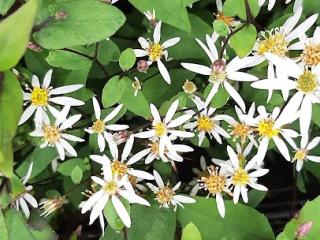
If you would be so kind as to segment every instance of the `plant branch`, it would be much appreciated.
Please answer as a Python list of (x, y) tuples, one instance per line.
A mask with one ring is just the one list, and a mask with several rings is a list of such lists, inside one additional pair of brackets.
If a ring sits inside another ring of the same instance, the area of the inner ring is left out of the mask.
[(127, 229), (125, 226), (123, 229), (123, 238), (124, 240), (128, 240), (128, 236)]
[(42, 22), (36, 25), (32, 28), (32, 33), (40, 31), (41, 29), (47, 26), (47, 25), (57, 19), (53, 16), (50, 16), (48, 17)]

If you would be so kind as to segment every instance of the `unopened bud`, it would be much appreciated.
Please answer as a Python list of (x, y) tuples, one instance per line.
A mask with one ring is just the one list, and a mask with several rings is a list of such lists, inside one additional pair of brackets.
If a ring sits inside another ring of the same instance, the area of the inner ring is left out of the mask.
[(158, 24), (158, 19), (157, 21), (155, 11), (154, 8), (152, 12), (150, 11), (148, 11), (144, 12), (145, 15), (147, 19), (148, 19), (151, 26), (154, 27)]
[(296, 231), (295, 236), (299, 239), (308, 235), (312, 228), (313, 222), (311, 221), (305, 223), (300, 225)]
[(226, 67), (226, 65), (224, 61), (222, 60), (217, 60), (213, 62), (212, 68), (213, 72), (220, 72), (225, 71)]
[(60, 19), (65, 19), (69, 16), (68, 15), (66, 12), (62, 11), (57, 11), (55, 14), (55, 19), (59, 20)]
[(197, 88), (195, 84), (191, 81), (190, 81), (187, 79), (182, 87), (185, 93), (190, 94), (192, 94), (197, 91)]
[(137, 70), (140, 72), (146, 73), (148, 71), (149, 67), (148, 62), (145, 60), (139, 60), (137, 64)]
[(41, 47), (37, 44), (33, 42), (28, 42), (28, 46), (27, 44), (28, 49), (29, 49), (36, 52), (40, 52), (44, 49)]

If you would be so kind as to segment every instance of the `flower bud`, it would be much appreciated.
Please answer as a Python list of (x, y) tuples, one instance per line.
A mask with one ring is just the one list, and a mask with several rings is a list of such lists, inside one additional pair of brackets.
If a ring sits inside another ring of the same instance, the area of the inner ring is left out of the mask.
[(60, 197), (56, 197), (49, 199), (48, 199), (42, 202), (40, 205), (42, 205), (41, 209), (45, 210), (44, 211), (40, 216), (44, 216), (46, 217), (52, 213), (53, 212), (60, 208), (61, 208), (65, 201), (65, 197), (64, 197), (58, 196)]
[(137, 64), (137, 70), (140, 72), (146, 73), (148, 71), (149, 67), (148, 62), (145, 60), (139, 60)]
[(60, 19), (65, 19), (69, 16), (68, 15), (66, 12), (62, 11), (57, 11), (55, 14), (55, 19), (59, 20)]
[(299, 239), (308, 235), (312, 228), (313, 223), (314, 222), (310, 221), (308, 222), (307, 222), (303, 224), (299, 225), (299, 227), (297, 229), (295, 234), (298, 239)]
[(212, 68), (213, 72), (221, 72), (225, 71), (226, 67), (226, 65), (224, 61), (222, 60), (217, 60), (213, 62)]
[(182, 87), (185, 93), (190, 94), (192, 94), (197, 91), (197, 88), (195, 84), (191, 81), (190, 81), (187, 79)]

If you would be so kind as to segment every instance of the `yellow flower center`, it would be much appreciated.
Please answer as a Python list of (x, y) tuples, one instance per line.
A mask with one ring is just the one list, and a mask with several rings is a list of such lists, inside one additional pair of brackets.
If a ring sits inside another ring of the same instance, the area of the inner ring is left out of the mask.
[(269, 32), (269, 36), (267, 38), (265, 35), (265, 39), (259, 42), (258, 49), (257, 53), (258, 52), (261, 55), (268, 52), (268, 53), (272, 53), (280, 57), (284, 57), (287, 54), (288, 50), (288, 43), (285, 39), (285, 37), (284, 35), (280, 33), (276, 33), (272, 34), (272, 32)]
[(60, 132), (59, 128), (54, 125), (45, 125), (44, 127), (43, 125), (44, 140), (50, 143), (51, 144), (55, 144), (60, 138)]
[(251, 127), (243, 123), (237, 123), (231, 127), (231, 134), (233, 137), (234, 142), (237, 138), (240, 138), (242, 142), (244, 142), (249, 134), (250, 128)]
[(198, 118), (197, 123), (197, 127), (199, 131), (210, 132), (214, 129), (215, 125), (213, 120), (208, 117), (207, 117), (203, 115), (202, 115)]
[(234, 185), (241, 185), (243, 186), (248, 184), (250, 178), (248, 173), (247, 172), (247, 171), (242, 168), (238, 168), (240, 169), (236, 170), (232, 178), (232, 181)]
[(303, 149), (300, 149), (296, 151), (294, 156), (294, 160), (298, 160), (302, 161), (305, 160), (307, 154), (307, 150)]
[(259, 124), (258, 125), (257, 131), (258, 131), (260, 136), (271, 138), (277, 136), (280, 130), (281, 129), (275, 129), (273, 128), (274, 124), (274, 120), (269, 118), (267, 119), (261, 120)]
[(46, 89), (38, 88), (40, 87), (36, 87), (32, 90), (31, 95), (31, 101), (33, 105), (40, 106), (46, 106), (48, 102), (48, 93)]
[(239, 164), (241, 168), (244, 168), (247, 162), (247, 161), (244, 155), (240, 153), (240, 154), (237, 155), (239, 160)]
[(161, 204), (170, 204), (170, 203), (172, 200), (175, 194), (175, 193), (170, 187), (166, 186), (163, 187), (158, 190), (156, 200)]
[(110, 181), (106, 183), (103, 188), (104, 191), (109, 194), (112, 195), (116, 194), (118, 187), (116, 182), (114, 181)]
[(113, 174), (117, 174), (118, 177), (120, 177), (124, 176), (127, 172), (128, 169), (126, 164), (123, 163), (117, 160), (114, 160), (111, 167), (112, 168), (112, 172)]
[(105, 125), (103, 121), (99, 119), (97, 120), (93, 123), (92, 128), (93, 132), (98, 133), (103, 133), (105, 129)]
[(318, 85), (317, 78), (315, 74), (314, 74), (310, 71), (306, 70), (302, 75), (300, 75), (297, 81), (297, 89), (305, 93), (311, 93), (315, 91), (317, 89)]
[(226, 71), (212, 71), (209, 77), (209, 82), (213, 84), (222, 82), (227, 79), (227, 75)]
[(302, 60), (308, 65), (311, 66), (315, 66), (319, 64), (320, 64), (320, 44), (308, 44), (310, 45), (306, 45), (301, 56)]
[(223, 12), (218, 12), (216, 15), (216, 19), (219, 20), (223, 21), (224, 23), (230, 27), (232, 26), (234, 22), (234, 18), (233, 17), (224, 15)]
[(159, 43), (150, 43), (150, 45), (148, 49), (149, 57), (151, 61), (156, 61), (160, 59), (163, 54), (163, 49)]
[(184, 92), (188, 94), (191, 94), (197, 91), (197, 87), (196, 86), (192, 81), (186, 80), (183, 87)]
[(159, 137), (160, 137), (166, 134), (167, 128), (166, 130), (166, 125), (164, 123), (160, 122), (158, 123), (157, 123), (154, 125), (155, 135)]
[(212, 172), (209, 176), (205, 177), (202, 177), (201, 181), (202, 180), (204, 184), (206, 189), (212, 194), (220, 193), (223, 192), (226, 185), (226, 179), (224, 176), (220, 176), (217, 172)]

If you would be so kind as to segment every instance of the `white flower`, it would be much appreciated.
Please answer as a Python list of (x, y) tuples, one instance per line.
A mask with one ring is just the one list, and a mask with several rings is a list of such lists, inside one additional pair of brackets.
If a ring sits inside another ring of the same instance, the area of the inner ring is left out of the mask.
[(187, 112), (190, 116), (195, 118), (195, 121), (191, 121), (191, 122), (184, 125), (184, 128), (188, 129), (192, 129), (198, 131), (198, 136), (199, 142), (198, 140), (199, 147), (203, 141), (206, 133), (211, 139), (213, 136), (220, 145), (222, 142), (220, 135), (228, 139), (230, 136), (223, 128), (219, 126), (219, 121), (223, 120), (227, 121), (233, 119), (229, 116), (225, 115), (218, 115), (212, 116), (216, 109), (211, 107), (206, 107), (206, 105), (199, 97), (195, 97), (193, 101), (196, 105), (198, 111), (188, 110)]
[(181, 65), (185, 68), (191, 71), (202, 75), (209, 76), (208, 83), (213, 85), (211, 90), (206, 100), (206, 106), (210, 103), (213, 97), (219, 89), (219, 85), (223, 86), (230, 95), (236, 102), (243, 111), (245, 111), (245, 104), (242, 98), (235, 88), (229, 83), (229, 80), (237, 82), (240, 81), (254, 81), (259, 79), (252, 75), (247, 73), (241, 72), (239, 70), (246, 67), (251, 64), (252, 57), (248, 58), (246, 57), (241, 59), (237, 57), (233, 58), (227, 65), (223, 59), (218, 59), (218, 53), (213, 40), (209, 35), (206, 35), (206, 39), (208, 47), (202, 42), (198, 39), (195, 39), (198, 43), (206, 53), (210, 59), (212, 65), (208, 66), (190, 63), (182, 63)]
[(180, 41), (180, 37), (173, 38), (168, 40), (161, 44), (160, 45), (161, 30), (161, 26), (162, 22), (160, 20), (155, 27), (153, 35), (153, 42), (142, 37), (139, 37), (138, 40), (142, 48), (143, 49), (134, 49), (134, 51), (136, 55), (136, 57), (143, 57), (148, 56), (149, 60), (148, 59), (148, 63), (150, 66), (153, 62), (157, 62), (158, 70), (159, 68), (160, 73), (166, 82), (169, 84), (171, 83), (171, 79), (167, 69), (161, 60), (161, 59), (163, 55), (167, 61), (168, 57), (168, 53), (166, 49), (175, 45)]
[(293, 158), (292, 157), (292, 162), (296, 162), (296, 170), (299, 171), (301, 170), (304, 163), (305, 162), (308, 160), (318, 163), (320, 163), (320, 158), (319, 156), (309, 155), (309, 151), (316, 147), (319, 143), (320, 141), (320, 137), (315, 137), (312, 141), (308, 142), (308, 136), (302, 136), (300, 143), (300, 148), (299, 148), (294, 144), (292, 144), (293, 149), (294, 147), (295, 153), (295, 154)]
[(37, 208), (38, 206), (37, 200), (29, 193), (34, 188), (30, 185), (26, 185), (31, 175), (33, 166), (33, 163), (31, 163), (29, 167), (26, 175), (21, 179), (24, 186), (24, 192), (18, 195), (18, 196), (14, 201), (14, 207), (18, 210), (21, 208), (26, 218), (29, 218), (30, 214), (29, 208), (28, 204), (32, 206), (33, 208)]
[(97, 134), (98, 145), (101, 153), (102, 152), (103, 152), (105, 148), (105, 142), (106, 140), (110, 148), (114, 148), (116, 147), (116, 143), (112, 135), (109, 131), (118, 131), (128, 129), (129, 127), (128, 125), (112, 124), (106, 124), (111, 121), (117, 116), (117, 115), (120, 111), (123, 105), (119, 105), (115, 108), (103, 119), (101, 119), (101, 109), (99, 104), (96, 98), (94, 96), (92, 99), (94, 108), (95, 116), (96, 119), (92, 125), (92, 126), (84, 130), (90, 134)]
[[(140, 138), (159, 139), (159, 154), (162, 159), (164, 156), (166, 147), (170, 152), (174, 152), (171, 141), (173, 137), (188, 138), (192, 137), (195, 135), (192, 133), (174, 129), (188, 121), (192, 116), (185, 114), (174, 119), (172, 119), (175, 114), (177, 109), (179, 105), (179, 101), (178, 99), (172, 103), (172, 104), (169, 108), (166, 115), (165, 115), (164, 119), (161, 119), (160, 115), (156, 107), (150, 103), (151, 113), (153, 117), (152, 125), (152, 129), (147, 131), (135, 134), (136, 137)], [(170, 138), (169, 136), (170, 133)]]
[(132, 165), (140, 160), (148, 154), (148, 151), (144, 150), (144, 151), (139, 152), (128, 159), (130, 152), (131, 152), (134, 140), (134, 135), (131, 135), (125, 145), (121, 156), (121, 159), (119, 161), (118, 151), (117, 147), (115, 148), (111, 148), (110, 151), (112, 156), (112, 160), (111, 160), (105, 155), (101, 156), (97, 155), (91, 155), (90, 158), (95, 161), (101, 164), (102, 165), (106, 163), (104, 162), (109, 162), (107, 163), (111, 164), (112, 172), (114, 174), (121, 178), (125, 175), (130, 175), (135, 177), (149, 180), (153, 180), (154, 178), (151, 174), (145, 171), (133, 169), (131, 166)]
[(101, 189), (93, 194), (85, 203), (82, 203), (80, 207), (82, 208), (81, 213), (83, 214), (92, 209), (90, 216), (90, 220), (89, 224), (92, 224), (98, 217), (102, 218), (103, 210), (110, 199), (118, 215), (122, 221), (125, 226), (129, 228), (131, 225), (131, 221), (130, 216), (125, 207), (119, 198), (120, 196), (126, 199), (131, 203), (138, 203), (144, 205), (149, 206), (149, 204), (146, 200), (135, 194), (134, 190), (128, 180), (127, 174), (120, 178), (112, 173), (111, 165), (109, 161), (105, 161), (102, 166), (103, 168), (103, 179), (95, 176), (91, 177), (94, 182), (101, 186)]
[(76, 122), (80, 120), (81, 114), (74, 115), (68, 118), (67, 117), (70, 109), (70, 105), (66, 105), (58, 115), (55, 115), (56, 119), (54, 124), (50, 124), (50, 121), (45, 121), (41, 128), (39, 128), (29, 134), (34, 137), (40, 137), (43, 139), (43, 143), (40, 146), (40, 148), (44, 148), (48, 146), (51, 146), (56, 148), (59, 154), (61, 160), (65, 159), (66, 152), (72, 156), (76, 157), (77, 153), (70, 143), (67, 141), (78, 142), (83, 142), (84, 140), (80, 138), (70, 134), (65, 133), (65, 131), (73, 126)]
[(183, 157), (179, 155), (179, 153), (192, 152), (193, 148), (183, 144), (172, 144), (171, 148), (170, 149), (166, 148), (164, 149), (164, 153), (162, 157), (160, 157), (159, 150), (159, 141), (156, 137), (155, 139), (150, 139), (152, 140), (148, 143), (148, 147), (140, 152), (146, 151), (147, 152), (147, 156), (145, 160), (145, 164), (149, 164), (153, 162), (155, 159), (160, 160), (160, 159), (164, 162), (172, 162), (174, 161), (181, 162), (183, 161)]
[(176, 194), (176, 192), (180, 186), (182, 182), (178, 182), (173, 188), (170, 187), (168, 182), (165, 186), (161, 177), (158, 172), (155, 169), (153, 172), (155, 180), (157, 184), (157, 186), (154, 185), (150, 183), (147, 183), (147, 185), (156, 195), (155, 201), (156, 199), (159, 203), (161, 207), (168, 208), (172, 205), (174, 208), (175, 212), (178, 206), (178, 205), (182, 207), (183, 207), (182, 203), (196, 203), (195, 199), (192, 198), (187, 196)]
[[(302, 4), (303, 0), (296, 0), (294, 4), (294, 13)], [(276, 0), (269, 0), (268, 7), (268, 11), (271, 11), (273, 8), (276, 2)], [(267, 0), (259, 0), (259, 6), (262, 6), (266, 1)], [(293, 0), (286, 0), (285, 3), (288, 4)]]
[(208, 173), (210, 173), (205, 176), (202, 176), (199, 182), (200, 186), (200, 189), (204, 189), (208, 191), (209, 192), (207, 196), (207, 198), (211, 195), (216, 198), (216, 202), (218, 211), (221, 217), (224, 218), (225, 214), (225, 206), (222, 195), (224, 192), (231, 196), (230, 190), (228, 188), (226, 175), (221, 172), (221, 169), (215, 168), (212, 166), (207, 168)]
[[(289, 61), (289, 50), (296, 50), (294, 45), (290, 45), (295, 39), (300, 38), (305, 38), (305, 34), (312, 26), (317, 20), (318, 14), (315, 14), (311, 16), (295, 28), (301, 16), (302, 12), (302, 7), (299, 7), (292, 17), (289, 17), (285, 23), (279, 28), (272, 29), (262, 33), (262, 38), (258, 39), (254, 47), (253, 65), (257, 65), (267, 59), (269, 61), (268, 72), (268, 79), (274, 78), (274, 71), (276, 72), (276, 76), (281, 81), (289, 77), (284, 73), (282, 65), (275, 64), (270, 56), (277, 56), (285, 61)], [(284, 99), (287, 100), (289, 92), (283, 89), (282, 94)], [(272, 90), (270, 90), (268, 99), (270, 99), (272, 94)]]
[(295, 89), (296, 92), (289, 101), (288, 104), (289, 105), (296, 110), (300, 109), (300, 131), (302, 135), (308, 135), (308, 133), (312, 115), (312, 104), (316, 103), (320, 103), (320, 65), (317, 66), (310, 69), (306, 68), (302, 65), (300, 65), (289, 59), (285, 62), (283, 59), (273, 55), (270, 55), (270, 60), (274, 63), (281, 67), (282, 71), (286, 73), (289, 76), (294, 78), (296, 80), (286, 79), (269, 79), (260, 81), (256, 83), (252, 84), (253, 87), (261, 89), (277, 89), (289, 91)]
[(62, 96), (56, 96), (59, 95), (73, 92), (83, 87), (83, 84), (78, 84), (70, 85), (54, 88), (50, 86), (52, 73), (54, 71), (50, 70), (46, 73), (43, 82), (41, 86), (37, 76), (35, 75), (32, 76), (32, 88), (27, 87), (28, 92), (23, 92), (23, 100), (25, 101), (25, 105), (30, 104), (25, 110), (22, 115), (20, 119), (19, 124), (20, 125), (27, 121), (36, 111), (34, 120), (37, 127), (41, 126), (44, 121), (48, 121), (48, 116), (46, 112), (48, 110), (53, 114), (57, 114), (58, 110), (49, 104), (67, 105), (74, 106), (79, 106), (84, 104), (84, 102), (70, 97)]
[(263, 176), (270, 171), (267, 169), (257, 169), (259, 170), (254, 169), (256, 162), (255, 158), (249, 161), (244, 167), (240, 166), (240, 162), (237, 155), (231, 147), (227, 145), (227, 151), (232, 164), (232, 168), (229, 164), (222, 165), (230, 172), (230, 178), (228, 178), (228, 185), (233, 186), (233, 199), (234, 203), (238, 202), (240, 195), (241, 195), (244, 202), (247, 203), (248, 201), (248, 186), (255, 189), (262, 191), (267, 191), (268, 189), (264, 186), (257, 183), (257, 178)]
[(291, 129), (288, 129), (286, 125), (293, 122), (298, 118), (299, 114), (288, 104), (282, 111), (280, 114), (280, 107), (275, 107), (272, 112), (272, 114), (268, 113), (267, 112), (264, 106), (259, 106), (258, 109), (259, 114), (256, 118), (252, 119), (252, 126), (256, 127), (256, 131), (259, 137), (258, 150), (257, 155), (254, 157), (259, 165), (261, 164), (266, 154), (270, 140), (273, 140), (276, 146), (279, 151), (287, 161), (290, 161), (290, 155), (286, 143), (282, 140), (281, 136), (288, 142), (292, 142), (294, 138), (298, 137), (299, 134), (295, 131)]
[(208, 176), (209, 174), (207, 170), (207, 164), (204, 156), (201, 156), (200, 159), (200, 169), (199, 169), (195, 167), (192, 168), (192, 172), (196, 175), (198, 176), (192, 180), (188, 183), (188, 187), (185, 189), (189, 189), (189, 185), (190, 186), (192, 187), (190, 192), (190, 196), (196, 196), (200, 188), (199, 181), (200, 180), (202, 176)]

